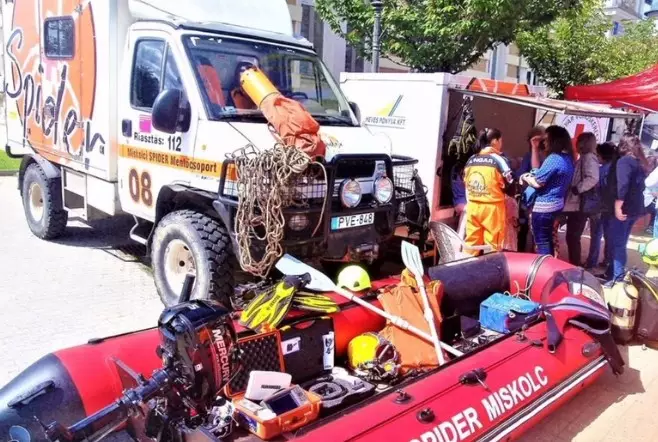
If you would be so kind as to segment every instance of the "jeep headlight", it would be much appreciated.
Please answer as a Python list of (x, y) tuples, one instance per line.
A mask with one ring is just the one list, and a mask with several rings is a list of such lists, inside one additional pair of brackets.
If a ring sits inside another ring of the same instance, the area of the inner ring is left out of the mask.
[(362, 196), (362, 192), (361, 187), (359, 182), (353, 179), (345, 179), (341, 184), (339, 192), (341, 202), (344, 207), (348, 208), (352, 208), (356, 207), (360, 203)]
[(392, 198), (394, 189), (393, 182), (386, 176), (377, 178), (374, 182), (373, 189), (373, 193), (376, 200), (381, 204), (385, 204), (389, 202)]

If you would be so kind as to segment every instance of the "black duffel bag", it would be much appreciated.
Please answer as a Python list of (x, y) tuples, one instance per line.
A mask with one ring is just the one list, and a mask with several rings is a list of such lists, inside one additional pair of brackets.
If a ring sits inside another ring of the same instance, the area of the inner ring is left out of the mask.
[(639, 293), (637, 317), (635, 326), (636, 328), (636, 336), (639, 341), (644, 344), (651, 343), (658, 344), (658, 280), (647, 276), (637, 271), (631, 271), (631, 277), (633, 284), (637, 289)]

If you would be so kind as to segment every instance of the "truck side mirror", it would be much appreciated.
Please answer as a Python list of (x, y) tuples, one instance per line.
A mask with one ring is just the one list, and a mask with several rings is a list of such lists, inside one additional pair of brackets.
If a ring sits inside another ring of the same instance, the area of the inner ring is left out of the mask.
[(359, 107), (357, 103), (349, 101), (349, 105), (356, 117), (360, 124), (361, 120), (361, 116)]
[(189, 130), (191, 117), (191, 112), (188, 101), (186, 99), (183, 92), (179, 89), (167, 89), (160, 92), (154, 102), (152, 110), (152, 124), (155, 129), (167, 133), (172, 134), (178, 132), (185, 132)]

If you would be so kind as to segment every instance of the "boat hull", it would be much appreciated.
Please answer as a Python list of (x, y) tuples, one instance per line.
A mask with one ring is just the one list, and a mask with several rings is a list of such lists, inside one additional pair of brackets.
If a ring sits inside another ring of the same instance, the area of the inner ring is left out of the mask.
[[(531, 326), (522, 337), (512, 335), (483, 346), (466, 357), (457, 358), (438, 370), (398, 386), (411, 398), (399, 404), (397, 392), (382, 394), (356, 405), (325, 421), (307, 426), (295, 435), (302, 440), (340, 440), (387, 440), (421, 442), (454, 442), (468, 440), (513, 440), (597, 379), (608, 365), (601, 351), (587, 333), (575, 327), (567, 327), (563, 342), (552, 355), (546, 348), (546, 323), (542, 322)], [(30, 441), (44, 440), (43, 431), (34, 417), (47, 424), (56, 421), (68, 426), (99, 410), (119, 397), (126, 386), (114, 361), (119, 360), (132, 369), (147, 376), (161, 366), (155, 351), (160, 339), (156, 328), (99, 340), (77, 347), (57, 351), (40, 359), (0, 390), (0, 435), (28, 432)], [(450, 313), (477, 315), (478, 304), (493, 292), (525, 288), (528, 274), (537, 255), (500, 253), (432, 268), (428, 273), (431, 278), (443, 280), (445, 291), (441, 309)], [(360, 333), (379, 330), (385, 325), (383, 320), (360, 306), (351, 304), (336, 294), (329, 294), (344, 306), (342, 311), (333, 315), (337, 356), (344, 356), (349, 340)], [(569, 264), (549, 257), (541, 265), (528, 292), (531, 298), (538, 301), (546, 283), (556, 271), (572, 268)], [(463, 385), (459, 377), (475, 369), (482, 369), (487, 374), (483, 384)], [(397, 278), (374, 282), (375, 287), (395, 283)]]

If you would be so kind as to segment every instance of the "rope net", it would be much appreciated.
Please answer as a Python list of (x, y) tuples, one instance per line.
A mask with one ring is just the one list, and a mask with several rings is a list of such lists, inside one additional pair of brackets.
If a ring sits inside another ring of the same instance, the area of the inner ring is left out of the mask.
[[(257, 276), (265, 277), (283, 252), (282, 242), (284, 235), (286, 221), (283, 213), (284, 209), (291, 207), (303, 208), (308, 206), (308, 198), (300, 189), (305, 179), (315, 178), (313, 170), (321, 170), (326, 187), (327, 179), (326, 170), (322, 164), (315, 161), (298, 147), (284, 145), (280, 140), (270, 149), (261, 151), (251, 144), (233, 153), (232, 158), (235, 162), (239, 203), (235, 220), (235, 230), (237, 237), (238, 249), (237, 253), (240, 265), (243, 270)], [(320, 216), (312, 236), (316, 235), (324, 216)], [(329, 191), (325, 191), (322, 214), (324, 213)]]

